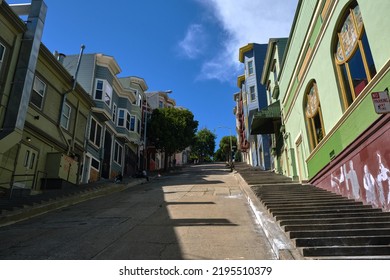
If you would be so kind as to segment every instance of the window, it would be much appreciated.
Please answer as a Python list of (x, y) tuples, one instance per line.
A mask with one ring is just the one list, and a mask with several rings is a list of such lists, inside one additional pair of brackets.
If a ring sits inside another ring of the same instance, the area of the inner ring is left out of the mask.
[(137, 133), (140, 134), (141, 126), (141, 124), (140, 119), (137, 119)]
[(272, 102), (272, 89), (271, 82), (272, 81), (268, 80), (267, 87), (267, 91), (269, 103), (270, 105)]
[(71, 114), (71, 106), (70, 108), (69, 104), (65, 103), (62, 109), (61, 124), (62, 127), (66, 129), (70, 128), (69, 127), (69, 123)]
[(114, 161), (120, 165), (122, 165), (122, 158), (123, 150), (123, 146), (121, 145), (117, 142), (115, 142), (114, 149)]
[(26, 153), (24, 158), (24, 162), (23, 166), (27, 169), (25, 170), (30, 169), (30, 170), (34, 169), (36, 156), (36, 153), (29, 150), (26, 150)]
[(341, 87), (342, 99), (344, 109), (347, 109), (363, 90), (376, 73), (376, 70), (366, 34), (360, 9), (356, 2), (353, 3), (346, 12), (342, 21), (342, 24), (337, 33), (335, 48), (334, 53), (338, 79)]
[(118, 118), (118, 126), (123, 127), (124, 127), (129, 131), (135, 131), (135, 116), (133, 116), (125, 109), (119, 109)]
[(325, 136), (322, 114), (320, 104), (318, 93), (317, 85), (316, 85), (315, 81), (311, 82), (305, 95), (304, 107), (305, 113), (306, 122), (309, 138), (310, 145), (313, 150)]
[(30, 152), (31, 151), (27, 150), (25, 155), (24, 164), (23, 166), (26, 167), (28, 167), (28, 165), (30, 157)]
[(91, 161), (91, 167), (97, 170), (98, 172), (100, 168), (100, 162), (94, 158), (92, 158)]
[(117, 125), (121, 127), (124, 127), (125, 117), (125, 110), (121, 109), (120, 108), (118, 115), (118, 123)]
[(274, 64), (273, 67), (272, 71), (274, 76), (274, 83), (277, 84), (278, 80), (278, 74), (276, 64), (276, 59), (274, 59), (273, 64)]
[(0, 70), (1, 72), (3, 61), (4, 61), (5, 51), (5, 46), (1, 44), (0, 45)]
[(130, 131), (131, 123), (131, 116), (127, 111), (126, 113), (126, 129)]
[(159, 103), (159, 108), (164, 108), (164, 104), (163, 101), (160, 100)]
[(130, 123), (130, 131), (135, 131), (135, 124), (136, 126), (135, 120), (135, 116), (131, 116)]
[(117, 114), (117, 106), (114, 102), (113, 104), (112, 116), (112, 120), (115, 125), (116, 124)]
[(108, 107), (111, 107), (112, 95), (112, 88), (110, 84), (107, 81), (98, 79), (96, 80), (95, 95), (95, 99), (104, 101)]
[(92, 118), (91, 121), (91, 125), (90, 129), (89, 140), (98, 147), (100, 147), (101, 143), (102, 127), (100, 124), (98, 124), (96, 120)]
[(45, 94), (46, 88), (46, 84), (37, 77), (35, 77), (33, 86), (33, 90), (31, 95), (31, 99), (30, 102), (40, 109), (42, 109), (43, 99)]
[(249, 63), (247, 64), (248, 66), (248, 75), (252, 75), (254, 72), (253, 65), (253, 61), (252, 60), (247, 62)]
[(257, 100), (256, 99), (256, 97), (255, 86), (251, 86), (250, 89), (250, 97), (251, 101)]

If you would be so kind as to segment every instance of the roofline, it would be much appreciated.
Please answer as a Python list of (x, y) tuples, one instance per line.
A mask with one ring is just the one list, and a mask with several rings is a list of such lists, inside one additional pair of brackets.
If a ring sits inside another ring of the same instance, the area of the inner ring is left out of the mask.
[(295, 25), (297, 24), (298, 18), (302, 4), (303, 0), (299, 0), (297, 4), (297, 6), (291, 29), (289, 35), (285, 50), (281, 64), (279, 76), (281, 76), (284, 69), (284, 66), (288, 51), (290, 47), (291, 41), (293, 37), (292, 36), (295, 30)]
[(237, 87), (240, 88), (241, 88), (241, 84), (244, 83), (245, 79), (245, 75), (242, 75), (238, 77), (237, 80)]
[(253, 50), (254, 43), (250, 43), (245, 46), (240, 48), (239, 51), (239, 60), (242, 64), (244, 61), (244, 53), (248, 52), (249, 51)]

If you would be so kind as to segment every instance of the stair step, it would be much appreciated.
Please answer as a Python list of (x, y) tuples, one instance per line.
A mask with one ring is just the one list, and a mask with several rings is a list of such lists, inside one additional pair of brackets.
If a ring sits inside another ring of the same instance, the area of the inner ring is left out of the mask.
[(308, 206), (304, 205), (298, 206), (292, 206), (282, 207), (282, 206), (270, 208), (268, 209), (271, 213), (275, 212), (286, 211), (292, 213), (290, 212), (313, 210), (330, 210), (351, 209), (367, 209), (372, 207), (368, 205), (358, 204), (350, 204), (344, 205), (346, 204), (342, 205), (317, 205)]
[[(339, 237), (330, 237), (308, 238), (299, 238), (293, 240), (297, 247), (320, 247), (337, 246), (341, 247), (348, 246), (361, 246), (384, 245), (390, 245), (390, 235), (378, 236), (361, 236)], [(390, 251), (390, 246), (389, 249)]]
[(390, 228), (390, 222), (384, 222), (380, 223), (380, 222), (376, 223), (369, 222), (365, 223), (360, 223), (338, 224), (322, 224), (300, 225), (287, 225), (283, 227), (286, 232), (295, 231), (299, 231), (320, 230), (339, 230), (360, 229), (382, 228)]
[(327, 195), (322, 195), (320, 196), (296, 197), (295, 199), (294, 197), (286, 198), (278, 198), (262, 199), (264, 204), (269, 203), (303, 203), (313, 201), (331, 200), (336, 201), (350, 201), (350, 199), (343, 197)]
[(309, 215), (330, 214), (345, 213), (349, 213), (353, 212), (357, 213), (362, 212), (378, 212), (378, 209), (381, 213), (382, 212), (381, 210), (377, 208), (365, 207), (360, 207), (356, 208), (350, 208), (340, 209), (336, 208), (330, 209), (323, 209), (319, 210), (315, 209), (305, 209), (293, 212), (288, 210), (272, 210), (272, 214), (275, 216), (282, 215), (291, 214), (293, 213), (299, 215)]
[(304, 257), (313, 257), (320, 256), (318, 257), (333, 256), (346, 256), (344, 257), (351, 256), (390, 256), (390, 245), (373, 245), (371, 246), (358, 246), (340, 247), (336, 246), (322, 247), (310, 247), (300, 248), (301, 251)]
[(351, 229), (343, 230), (345, 229), (339, 230), (322, 230), (300, 231), (292, 231), (288, 233), (290, 238), (290, 239), (303, 238), (307, 238), (330, 237), (334, 237), (357, 236), (367, 236), (374, 235), (372, 236), (386, 235), (390, 235), (390, 227), (388, 228), (378, 229), (374, 228), (366, 229)]
[(386, 216), (390, 217), (390, 213), (386, 212), (383, 212), (379, 209), (371, 209), (374, 210), (378, 210), (376, 211), (365, 211), (357, 212), (353, 211), (349, 212), (327, 213), (322, 213), (316, 214), (318, 213), (306, 214), (294, 214), (274, 215), (274, 216), (276, 220), (284, 220), (305, 219), (311, 219), (309, 218), (318, 219), (327, 218), (356, 217), (365, 217), (382, 216)]
[(326, 218), (318, 219), (304, 219), (284, 220), (280, 221), (280, 225), (282, 226), (289, 225), (310, 225), (317, 224), (315, 225), (322, 224), (346, 224), (355, 223), (376, 222), (386, 222), (390, 223), (390, 218), (387, 216), (379, 216), (375, 217), (366, 217), (336, 218), (330, 218), (324, 219)]
[(310, 201), (304, 202), (304, 205), (302, 205), (302, 202), (296, 203), (292, 202), (288, 203), (264, 203), (264, 205), (268, 208), (279, 208), (284, 207), (282, 208), (295, 207), (313, 207), (332, 206), (336, 206), (340, 205), (341, 206), (358, 205), (362, 205), (362, 203), (358, 203), (354, 201), (347, 200), (347, 201), (343, 200), (339, 201), (329, 200), (322, 200), (320, 201)]

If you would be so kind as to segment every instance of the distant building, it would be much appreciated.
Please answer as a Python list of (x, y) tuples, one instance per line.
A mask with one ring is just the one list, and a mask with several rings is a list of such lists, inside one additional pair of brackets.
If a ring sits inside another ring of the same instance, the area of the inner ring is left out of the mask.
[(244, 86), (245, 82), (245, 75), (240, 75), (237, 80), (237, 86), (240, 90), (238, 93), (234, 94), (234, 101), (237, 102), (233, 112), (236, 117), (237, 146), (237, 150), (241, 153), (241, 158), (243, 162), (250, 163), (249, 150), (249, 145), (248, 139), (249, 133), (247, 129), (248, 122), (247, 117), (246, 95)]
[[(166, 90), (164, 91), (150, 91), (146, 92), (146, 99), (144, 105), (144, 111), (147, 112), (145, 115), (148, 119), (151, 115), (153, 110), (157, 109), (168, 108), (172, 108), (176, 106), (176, 103), (174, 99), (169, 98), (168, 94), (172, 92), (171, 90)], [(146, 136), (145, 142), (146, 148), (147, 166), (147, 170), (151, 171), (163, 169), (165, 168), (165, 153), (162, 152), (155, 149), (154, 145), (148, 139), (147, 134)]]
[[(139, 166), (139, 147), (141, 142), (142, 114), (142, 102), (147, 85), (143, 79), (132, 77), (119, 79), (117, 76), (121, 71), (119, 66), (113, 57), (102, 54), (84, 54), (81, 61), (78, 78), (78, 82), (82, 85), (94, 101), (96, 105), (92, 109), (88, 124), (88, 138), (86, 150), (83, 160), (83, 174), (82, 179), (83, 183), (105, 179), (113, 179), (119, 172), (124, 176), (131, 176), (138, 172)], [(77, 64), (77, 55), (70, 55), (63, 58), (63, 63), (70, 73), (75, 73)]]
[(248, 152), (248, 163), (253, 166), (258, 166), (264, 169), (270, 169), (271, 165), (270, 158), (270, 136), (267, 134), (262, 134), (256, 135), (251, 132), (251, 127), (254, 114), (262, 108), (267, 107), (267, 99), (265, 86), (260, 83), (260, 79), (267, 49), (267, 44), (259, 44), (251, 43), (239, 49), (239, 61), (244, 64), (245, 73), (239, 80), (238, 84), (242, 95), (242, 103), (245, 122), (245, 130), (246, 136), (244, 140), (249, 145)]
[(289, 175), (288, 160), (287, 155), (293, 154), (293, 150), (287, 151), (286, 153), (287, 146), (285, 146), (283, 135), (283, 129), (280, 111), (281, 111), (279, 95), (280, 95), (279, 80), (279, 75), (287, 41), (287, 38), (269, 39), (268, 47), (260, 81), (266, 88), (266, 94), (268, 107), (260, 109), (258, 113), (255, 113), (252, 125), (252, 134), (271, 134), (271, 168), (277, 172)]

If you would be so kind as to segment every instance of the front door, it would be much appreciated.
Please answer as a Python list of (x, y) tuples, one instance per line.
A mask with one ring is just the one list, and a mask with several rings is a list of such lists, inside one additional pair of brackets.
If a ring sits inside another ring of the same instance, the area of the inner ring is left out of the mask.
[(106, 129), (104, 140), (104, 153), (102, 171), (102, 178), (109, 179), (110, 177), (111, 156), (112, 144), (112, 135)]
[(33, 189), (37, 188), (36, 187), (35, 176), (39, 153), (38, 150), (31, 146), (23, 143), (21, 143), (18, 155), (13, 181), (16, 186)]

